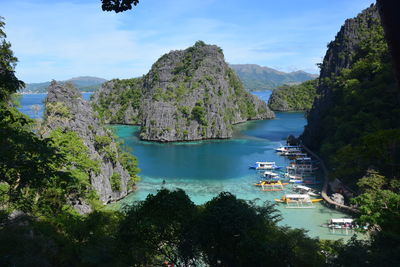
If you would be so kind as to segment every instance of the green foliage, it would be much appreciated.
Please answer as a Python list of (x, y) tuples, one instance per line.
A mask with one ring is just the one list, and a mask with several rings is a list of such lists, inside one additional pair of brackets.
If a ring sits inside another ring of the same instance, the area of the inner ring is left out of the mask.
[(75, 197), (81, 197), (85, 199), (90, 199), (94, 201), (97, 197), (95, 195), (90, 183), (90, 172), (99, 173), (100, 171), (100, 167), (99, 162), (91, 159), (88, 155), (89, 150), (88, 149), (81, 138), (73, 131), (64, 131), (58, 128), (52, 131), (49, 136), (52, 140), (52, 146), (57, 149), (66, 161), (63, 167), (64, 170), (70, 173), (71, 181), (67, 188), (69, 192), (73, 192)]
[(15, 93), (24, 86), (24, 83), (18, 79), (15, 75), (15, 70), (16, 62), (18, 61), (16, 57), (15, 58), (11, 49), (11, 44), (6, 41), (6, 35), (3, 29), (5, 24), (3, 20), (5, 19), (0, 16), (0, 101), (6, 101), (11, 94)]
[(112, 190), (117, 191), (121, 189), (121, 179), (120, 175), (116, 172), (114, 172), (110, 178), (110, 182)]
[(53, 103), (46, 103), (46, 112), (45, 116), (57, 116), (62, 118), (66, 118), (66, 119), (71, 117), (71, 114), (69, 108), (62, 102), (57, 102)]
[(331, 169), (335, 168), (334, 176), (351, 185), (355, 185), (358, 179), (362, 177), (370, 166), (374, 166), (388, 178), (399, 177), (399, 169), (396, 165), (400, 157), (397, 151), (399, 146), (398, 131), (390, 131), (400, 127), (398, 116), (400, 112), (399, 101), (399, 91), (394, 79), (393, 68), (387, 45), (384, 37), (383, 30), (379, 23), (372, 23), (369, 27), (363, 26), (359, 29), (359, 33), (364, 37), (353, 56), (354, 62), (349, 69), (343, 69), (339, 75), (330, 79), (326, 78), (321, 80), (321, 86), (329, 88), (332, 92), (332, 106), (325, 112), (320, 114), (320, 119), (318, 132), (314, 139), (319, 150)]
[(203, 105), (204, 105), (202, 101), (198, 101), (193, 108), (191, 112), (191, 118), (194, 119), (202, 125), (207, 126), (208, 124), (208, 122), (206, 116), (206, 111)]
[[(94, 110), (99, 114), (100, 118), (106, 119), (113, 123), (125, 123), (124, 119), (126, 111), (130, 107), (134, 110), (138, 110), (142, 99), (142, 78), (134, 78), (132, 79), (115, 79), (108, 82), (104, 84), (105, 87), (112, 86), (112, 88), (108, 93), (100, 92), (98, 97), (99, 101), (93, 105)], [(118, 106), (118, 110), (114, 116), (111, 116), (110, 108), (114, 106)]]
[(118, 152), (119, 157), (118, 160), (123, 167), (123, 168), (127, 170), (130, 176), (130, 181), (129, 179), (128, 186), (132, 188), (133, 188), (136, 183), (140, 180), (138, 174), (141, 170), (137, 167), (138, 165), (137, 158), (128, 152), (122, 150), (119, 145), (119, 154)]
[(361, 190), (362, 194), (352, 200), (353, 203), (357, 205), (360, 212), (359, 222), (364, 225), (368, 224), (372, 227), (378, 226), (387, 233), (391, 233), (400, 239), (400, 226), (398, 222), (400, 219), (400, 184), (399, 180), (389, 180), (375, 171), (369, 170), (366, 176), (358, 181), (358, 185)]
[(284, 85), (274, 89), (272, 94), (268, 102), (269, 107), (273, 110), (284, 111), (288, 111), (309, 110), (312, 106), (314, 99), (316, 96), (316, 92), (318, 80), (317, 79), (308, 81), (302, 83), (298, 85)]

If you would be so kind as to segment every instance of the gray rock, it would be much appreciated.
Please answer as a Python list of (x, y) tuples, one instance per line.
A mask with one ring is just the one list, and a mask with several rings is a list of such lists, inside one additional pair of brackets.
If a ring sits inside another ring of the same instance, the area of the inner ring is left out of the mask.
[(330, 198), (335, 202), (339, 204), (344, 205), (344, 196), (338, 193), (335, 193), (331, 195)]
[[(104, 203), (108, 203), (119, 199), (125, 196), (132, 190), (128, 184), (130, 177), (129, 173), (122, 166), (118, 160), (111, 159), (102, 151), (97, 148), (95, 141), (98, 136), (111, 137), (110, 149), (116, 153), (116, 158), (118, 159), (118, 150), (117, 145), (110, 130), (106, 129), (90, 105), (82, 97), (79, 91), (71, 84), (60, 85), (53, 81), (48, 89), (48, 94), (45, 104), (46, 109), (43, 123), (41, 133), (44, 137), (48, 136), (52, 130), (60, 128), (64, 131), (74, 131), (82, 140), (88, 149), (90, 158), (100, 163), (100, 173), (90, 172), (90, 179), (91, 184), (98, 194), (100, 200)], [(90, 206), (81, 199), (70, 199), (69, 202), (81, 213), (87, 213), (91, 211)], [(114, 172), (121, 177), (120, 186), (120, 190), (112, 190), (110, 180)]]
[[(186, 50), (173, 51), (162, 56), (152, 67), (148, 74), (141, 78), (123, 81), (115, 80), (105, 83), (101, 89), (93, 96), (92, 102), (95, 108), (101, 111), (105, 122), (129, 124), (136, 124), (141, 126), (140, 139), (163, 142), (220, 138), (232, 138), (232, 125), (250, 120), (267, 119), (273, 118), (274, 114), (265, 103), (245, 90), (242, 84), (232, 69), (226, 63), (221, 49), (214, 45), (207, 45), (200, 41)], [(140, 94), (140, 101), (129, 101), (128, 95)]]

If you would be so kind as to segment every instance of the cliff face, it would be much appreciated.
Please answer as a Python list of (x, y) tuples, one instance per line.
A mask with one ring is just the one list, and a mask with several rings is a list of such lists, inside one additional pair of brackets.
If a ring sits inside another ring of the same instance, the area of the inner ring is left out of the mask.
[(115, 123), (138, 124), (142, 126), (140, 135), (143, 140), (159, 141), (164, 142), (186, 140), (194, 140), (216, 138), (228, 138), (232, 136), (232, 125), (248, 120), (273, 118), (274, 114), (263, 101), (247, 92), (238, 78), (226, 63), (221, 49), (213, 45), (207, 45), (199, 40), (194, 46), (182, 51), (173, 51), (161, 57), (152, 67), (149, 73), (142, 78), (120, 81), (116, 80), (105, 84), (101, 90), (94, 95), (93, 100), (94, 106), (106, 121)]
[[(103, 203), (108, 203), (126, 196), (128, 192), (132, 190), (131, 176), (126, 169), (122, 165), (120, 161), (121, 152), (110, 131), (103, 126), (90, 105), (90, 104), (83, 100), (79, 91), (71, 84), (60, 85), (53, 81), (48, 88), (48, 94), (45, 104), (46, 110), (41, 132), (44, 137), (51, 135), (52, 131), (59, 130), (63, 133), (73, 131), (87, 148), (89, 158), (98, 164), (98, 171), (90, 171), (89, 175), (91, 187), (96, 191), (99, 198)], [(88, 212), (87, 208), (77, 202), (73, 203), (76, 208), (82, 212)]]
[(368, 30), (380, 23), (379, 15), (376, 6), (372, 5), (363, 11), (356, 17), (351, 19), (347, 19), (336, 36), (334, 41), (330, 42), (323, 61), (320, 67), (321, 68), (319, 80), (319, 84), (317, 88), (317, 97), (314, 102), (312, 107), (308, 114), (307, 119), (308, 122), (304, 132), (301, 137), (304, 143), (313, 149), (318, 150), (321, 145), (321, 141), (324, 133), (321, 129), (321, 118), (325, 116), (335, 103), (334, 99), (332, 82), (335, 78), (343, 69), (351, 67), (358, 58), (354, 56), (360, 47), (360, 43), (371, 36)]

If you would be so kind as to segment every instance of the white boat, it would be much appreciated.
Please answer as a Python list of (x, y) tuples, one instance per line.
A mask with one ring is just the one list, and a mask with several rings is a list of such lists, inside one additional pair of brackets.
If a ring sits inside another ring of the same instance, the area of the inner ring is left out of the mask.
[(294, 191), (301, 194), (307, 194), (311, 196), (319, 196), (319, 194), (315, 192), (315, 190), (309, 187), (302, 185), (294, 185), (293, 190)]
[(269, 170), (280, 169), (281, 167), (276, 165), (276, 163), (274, 162), (256, 162), (255, 165), (249, 167), (258, 170)]
[(288, 172), (293, 171), (297, 173), (311, 173), (318, 169), (318, 167), (315, 167), (311, 164), (299, 164), (293, 163), (288, 166), (287, 167)]
[(293, 146), (285, 145), (287, 146), (280, 145), (280, 147), (275, 149), (276, 152), (283, 153), (290, 151), (296, 151), (294, 150), (298, 151), (302, 149), (298, 146)]
[(267, 178), (268, 179), (279, 179), (279, 174), (269, 171), (265, 171), (263, 174), (263, 176)]

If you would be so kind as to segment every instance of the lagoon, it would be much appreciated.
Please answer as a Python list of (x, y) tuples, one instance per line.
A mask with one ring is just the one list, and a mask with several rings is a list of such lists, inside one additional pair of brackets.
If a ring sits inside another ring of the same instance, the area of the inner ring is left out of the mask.
[[(140, 200), (144, 200), (148, 194), (154, 194), (163, 187), (170, 189), (183, 188), (195, 204), (202, 204), (224, 191), (228, 191), (240, 198), (248, 200), (271, 201), (275, 198), (279, 198), (286, 192), (263, 192), (252, 185), (260, 179), (260, 173), (247, 167), (257, 161), (276, 161), (278, 165), (287, 165), (288, 161), (274, 152), (274, 148), (285, 142), (288, 135), (292, 134), (296, 136), (302, 133), (306, 121), (303, 113), (294, 112), (290, 113), (277, 112), (274, 120), (251, 121), (234, 126), (234, 135), (232, 139), (220, 140), (208, 140), (192, 142), (169, 143), (165, 144), (141, 141), (138, 137), (139, 126), (112, 126), (117, 135), (138, 159), (141, 170), (141, 180), (137, 186), (137, 190), (116, 204), (117, 207)], [(288, 209), (283, 206), (277, 206), (284, 219), (278, 224), (293, 227), (306, 229), (311, 237), (318, 237), (322, 239), (347, 239), (351, 236), (330, 233), (328, 229), (319, 226), (326, 223), (328, 219), (348, 217), (347, 215), (327, 208), (318, 202), (313, 209)], [(33, 118), (41, 118), (43, 114), (43, 104), (46, 94), (26, 94), (21, 97), (21, 106), (19, 110)], [(266, 102), (271, 93), (271, 91), (254, 93)], [(36, 104), (40, 105), (41, 109), (38, 113), (34, 112), (31, 106)], [(91, 93), (84, 93), (83, 96), (86, 101), (90, 98)]]
[[(274, 150), (280, 143), (284, 143), (289, 134), (298, 135), (302, 132), (306, 121), (303, 113), (276, 113), (276, 118), (272, 120), (252, 121), (236, 125), (234, 138), (225, 140), (210, 140), (191, 142), (169, 143), (165, 144), (141, 141), (138, 137), (139, 126), (113, 126), (114, 130), (117, 135), (139, 160), (141, 181), (137, 184), (137, 190), (119, 202), (118, 206), (145, 199), (148, 194), (154, 194), (163, 187), (172, 190), (178, 188), (184, 189), (195, 204), (202, 204), (224, 191), (230, 192), (243, 199), (250, 200), (258, 199), (260, 203), (280, 198), (283, 194), (291, 192), (289, 186), (285, 191), (275, 192), (264, 192), (252, 185), (260, 179), (260, 172), (247, 168), (256, 161), (274, 161), (279, 165), (284, 166), (288, 164), (288, 160), (278, 155)], [(351, 236), (330, 233), (329, 229), (320, 227), (331, 218), (340, 218), (348, 217), (344, 214), (328, 208), (318, 202), (313, 209), (288, 209), (281, 205), (277, 206), (284, 219), (278, 224), (293, 227), (306, 229), (310, 236), (325, 239), (347, 239)]]

